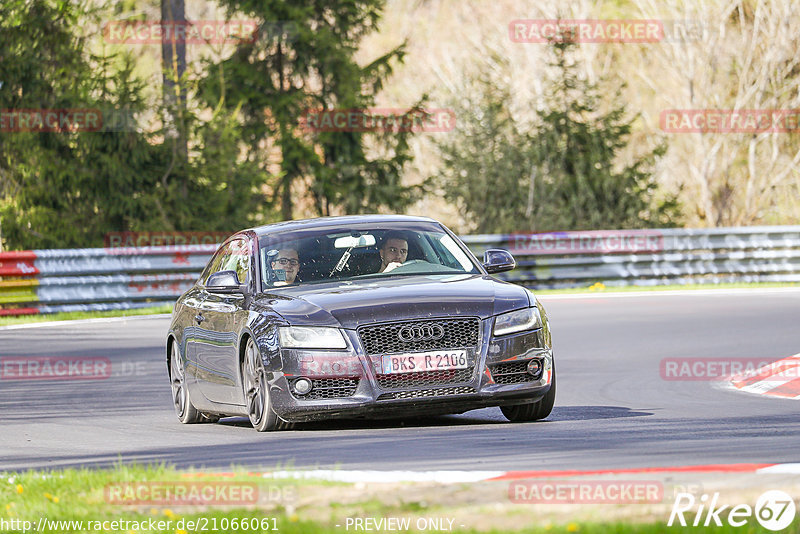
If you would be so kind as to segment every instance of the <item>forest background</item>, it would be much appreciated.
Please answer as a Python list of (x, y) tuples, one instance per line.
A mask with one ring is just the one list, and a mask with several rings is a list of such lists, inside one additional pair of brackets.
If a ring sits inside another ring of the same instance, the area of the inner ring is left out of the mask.
[[(5, 0), (0, 8), (0, 179), (0, 236), (3, 250), (102, 246), (109, 231), (229, 231), (286, 219), (358, 213), (405, 213), (435, 216), (459, 233), (501, 233), (564, 230), (798, 224), (800, 217), (800, 149), (798, 129), (753, 131), (672, 131), (662, 123), (669, 110), (796, 111), (800, 108), (800, 5), (790, 0), (724, 0), (699, 2), (640, 0), (558, 2), (554, 0), (308, 0), (301, 2), (262, 0), (117, 0), (94, 5), (64, 0)], [(508, 30), (516, 20), (658, 21), (664, 31), (658, 42), (518, 42)], [(202, 42), (164, 43), (115, 39), (109, 28), (185, 19), (220, 25), (244, 22), (257, 28), (253, 39), (211, 38)], [(393, 126), (364, 131), (333, 131), (311, 128), (303, 122), (313, 110), (364, 110), (368, 113), (423, 119), (445, 112), (454, 117), (453, 127), (419, 131)], [(106, 120), (100, 131), (20, 131), (9, 123), (22, 110), (100, 110)]]

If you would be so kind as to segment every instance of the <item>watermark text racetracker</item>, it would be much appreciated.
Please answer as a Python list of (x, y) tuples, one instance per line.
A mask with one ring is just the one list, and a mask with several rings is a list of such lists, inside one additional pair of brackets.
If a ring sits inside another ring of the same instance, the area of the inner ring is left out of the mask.
[(662, 131), (670, 133), (800, 133), (800, 109), (669, 109), (661, 112), (660, 117), (660, 127)]
[(102, 113), (97, 109), (1, 109), (0, 114), (0, 132), (73, 132), (82, 131), (97, 132), (102, 128)]
[(664, 236), (659, 230), (622, 230), (620, 231), (577, 231), (555, 232), (535, 234), (511, 234), (510, 239), (510, 251), (515, 254), (580, 254), (658, 252), (664, 250)]
[(75, 380), (100, 380), (123, 376), (143, 376), (148, 374), (147, 362), (141, 361), (116, 361), (112, 364), (111, 360), (107, 357), (61, 356), (9, 356), (0, 358), (0, 380), (9, 381), (48, 380), (64, 381)]
[(41, 108), (37, 109), (0, 109), (0, 133), (20, 133), (24, 132), (41, 133), (63, 133), (126, 131), (134, 131), (138, 125), (132, 110), (109, 108)]
[(230, 232), (208, 231), (181, 231), (147, 232), (121, 231), (123, 232), (110, 232), (104, 235), (104, 243), (107, 248), (136, 247), (163, 246), (220, 244), (230, 235)]
[(664, 31), (662, 23), (657, 20), (638, 20), (564, 19), (529, 19), (511, 21), (509, 25), (509, 35), (512, 42), (531, 43), (546, 43), (551, 41), (560, 42), (567, 41), (593, 43), (613, 42), (630, 43), (649, 43), (658, 42), (663, 39)]
[(662, 502), (664, 497), (664, 487), (660, 481), (644, 480), (521, 480), (512, 482), (509, 486), (508, 492), (509, 500), (515, 503), (576, 504), (611, 504), (656, 503)]
[(510, 22), (508, 28), (509, 37), (512, 42), (523, 43), (572, 42), (581, 43), (649, 43), (693, 41), (702, 38), (706, 25), (696, 20), (615, 19), (518, 19)]
[(161, 21), (131, 21), (123, 20), (107, 22), (103, 28), (103, 36), (106, 43), (123, 44), (160, 44), (165, 43), (188, 44), (198, 44), (251, 43), (255, 41), (258, 35), (259, 25), (257, 20), (231, 20)]
[(781, 380), (788, 378), (800, 378), (800, 369), (793, 360), (781, 361), (776, 362), (767, 358), (736, 358), (721, 357), (717, 358), (665, 358), (660, 361), (660, 375), (663, 380), (670, 381), (709, 381), (724, 380), (734, 377), (762, 377), (767, 380), (771, 377), (780, 375)]
[(354, 109), (309, 109), (304, 112), (299, 119), (300, 126), (307, 131), (316, 132), (388, 132), (450, 132), (456, 127), (456, 113), (451, 109), (412, 109), (390, 108), (368, 108)]
[(256, 483), (246, 482), (227, 482), (211, 481), (207, 482), (165, 481), (150, 481), (146, 482), (121, 482), (106, 485), (104, 491), (106, 503), (118, 505), (169, 505), (173, 506), (190, 505), (235, 505), (256, 504), (259, 499), (259, 488)]
[(53, 520), (43, 517), (36, 521), (14, 518), (0, 517), (0, 532), (162, 532), (233, 532), (237, 531), (248, 532), (279, 532), (277, 517), (206, 517), (202, 516), (191, 519), (164, 519), (152, 518), (132, 520), (128, 519), (78, 520)]

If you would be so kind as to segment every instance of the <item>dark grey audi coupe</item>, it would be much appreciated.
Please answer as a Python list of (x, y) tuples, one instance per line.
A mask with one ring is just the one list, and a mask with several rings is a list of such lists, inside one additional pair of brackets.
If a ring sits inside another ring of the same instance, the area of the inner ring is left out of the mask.
[(247, 416), (258, 431), (288, 428), (292, 423), (339, 417), (380, 417), (456, 413), (497, 405), (511, 422), (533, 421), (549, 416), (555, 400), (555, 372), (549, 324), (543, 307), (530, 290), (490, 276), (516, 267), (511, 253), (497, 249), (487, 250), (481, 264), (453, 232), (434, 220), (424, 217), (372, 215), (322, 218), (279, 223), (237, 232), (220, 246), (193, 287), (176, 301), (166, 343), (166, 358), (176, 412), (182, 423), (214, 422), (226, 416)]

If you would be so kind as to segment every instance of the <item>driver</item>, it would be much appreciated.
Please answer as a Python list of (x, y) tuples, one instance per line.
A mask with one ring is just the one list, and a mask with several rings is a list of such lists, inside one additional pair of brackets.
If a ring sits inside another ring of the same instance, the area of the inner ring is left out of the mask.
[(408, 254), (408, 242), (406, 237), (402, 234), (398, 232), (389, 232), (384, 238), (381, 248), (379, 250), (381, 261), (381, 266), (379, 272), (389, 272), (399, 266), (406, 261)]
[(273, 271), (280, 269), (285, 271), (286, 275), (285, 282), (280, 281), (275, 283), (276, 286), (281, 285), (290, 285), (295, 283), (297, 275), (299, 271), (299, 258), (297, 250), (292, 248), (285, 248), (283, 249), (279, 249), (276, 258), (270, 263)]

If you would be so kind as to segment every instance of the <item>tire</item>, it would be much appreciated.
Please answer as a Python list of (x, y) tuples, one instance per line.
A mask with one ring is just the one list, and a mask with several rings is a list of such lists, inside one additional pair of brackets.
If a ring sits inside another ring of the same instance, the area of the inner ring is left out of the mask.
[(290, 424), (280, 419), (272, 408), (266, 375), (260, 353), (252, 338), (248, 338), (242, 363), (242, 380), (244, 396), (246, 404), (248, 416), (255, 430), (262, 432), (276, 430), (288, 429)]
[(529, 422), (543, 419), (549, 416), (554, 405), (556, 390), (556, 380), (555, 367), (553, 367), (553, 376), (550, 390), (538, 401), (534, 403), (500, 407), (503, 414), (510, 422)]
[(171, 342), (170, 365), (170, 376), (172, 391), (173, 404), (177, 415), (181, 423), (186, 424), (194, 424), (209, 420), (196, 410), (191, 401), (186, 382), (185, 368), (183, 359), (180, 354), (178, 344), (174, 338)]

